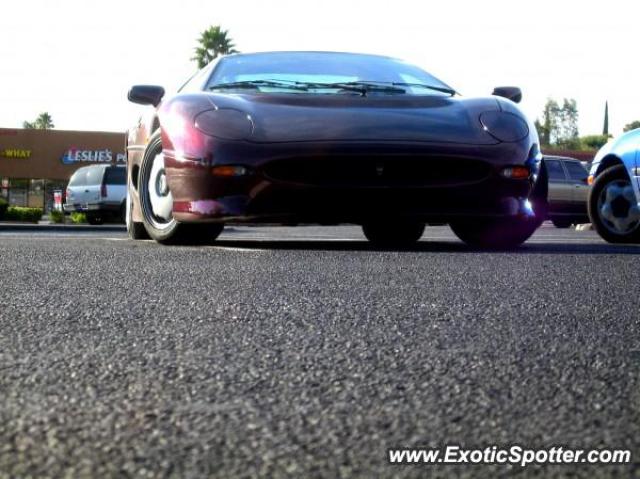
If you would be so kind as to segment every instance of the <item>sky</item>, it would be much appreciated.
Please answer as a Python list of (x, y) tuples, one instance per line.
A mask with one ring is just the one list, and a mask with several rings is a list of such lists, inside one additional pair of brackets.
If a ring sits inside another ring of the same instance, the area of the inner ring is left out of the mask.
[(410, 61), (445, 81), (466, 96), (488, 95), (498, 85), (516, 85), (523, 89), (522, 109), (533, 119), (539, 117), (547, 98), (575, 98), (578, 105), (580, 135), (602, 133), (605, 101), (609, 102), (610, 132), (617, 136), (625, 124), (640, 119), (640, 62), (635, 53), (639, 7), (635, 1), (584, 2), (565, 0), (449, 0), (445, 1), (325, 0), (316, 3), (297, 0), (259, 1), (182, 0), (178, 1), (120, 0), (4, 0), (0, 34), (0, 127), (13, 128), (47, 110), (52, 116), (57, 129), (123, 131), (135, 123), (145, 107), (128, 103), (125, 96), (129, 86), (139, 83), (159, 84), (173, 92), (197, 69), (192, 59), (199, 34), (213, 24), (227, 30), (241, 52), (281, 50), (326, 50), (384, 54)]

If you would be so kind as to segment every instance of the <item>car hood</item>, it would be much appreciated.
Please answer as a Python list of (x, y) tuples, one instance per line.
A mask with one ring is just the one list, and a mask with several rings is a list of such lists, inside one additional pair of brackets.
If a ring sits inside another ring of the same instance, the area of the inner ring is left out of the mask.
[(320, 141), (407, 141), (489, 145), (498, 142), (482, 128), (479, 119), (481, 112), (501, 110), (495, 98), (462, 99), (458, 97), (393, 95), (363, 97), (359, 95), (241, 94), (208, 94), (208, 98), (215, 108), (239, 110), (248, 114), (253, 122), (253, 131), (248, 141), (262, 143)]

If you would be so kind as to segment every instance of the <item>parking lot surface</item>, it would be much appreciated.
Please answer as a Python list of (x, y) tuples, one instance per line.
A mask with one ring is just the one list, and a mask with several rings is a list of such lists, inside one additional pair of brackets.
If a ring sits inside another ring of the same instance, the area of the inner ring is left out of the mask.
[(0, 228), (0, 477), (497, 477), (514, 474), (518, 477), (611, 477), (640, 475), (639, 465), (575, 466), (390, 466), (386, 456), (389, 447), (462, 445), (472, 447), (518, 444), (530, 447), (631, 448), (635, 462), (640, 461), (640, 350), (638, 298), (640, 246), (608, 245), (591, 231), (561, 230), (545, 226), (518, 251), (492, 252), (474, 250), (457, 241), (447, 227), (428, 228), (422, 241), (410, 250), (376, 250), (366, 243), (358, 227), (234, 227), (226, 231), (214, 247), (166, 247), (150, 242), (131, 242), (120, 230), (18, 231)]

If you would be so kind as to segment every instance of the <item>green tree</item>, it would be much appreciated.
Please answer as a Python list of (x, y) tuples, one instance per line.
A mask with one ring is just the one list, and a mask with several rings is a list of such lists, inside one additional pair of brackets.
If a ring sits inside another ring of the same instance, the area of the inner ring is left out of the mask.
[(626, 132), (636, 129), (640, 128), (640, 121), (636, 120), (624, 126), (623, 131)]
[(195, 56), (191, 59), (197, 62), (198, 68), (202, 68), (219, 56), (233, 53), (237, 53), (234, 43), (228, 36), (228, 31), (222, 30), (220, 26), (212, 26), (201, 33), (199, 40), (198, 38), (199, 45), (195, 50)]
[(561, 106), (556, 100), (549, 98), (545, 105), (542, 116), (542, 121), (536, 119), (535, 126), (539, 133), (542, 146), (556, 146), (564, 148), (575, 148), (579, 147), (578, 126), (578, 113), (577, 104), (574, 99), (564, 99)]
[(579, 137), (578, 124), (578, 113), (577, 104), (575, 99), (567, 99), (565, 98), (561, 109), (560, 110), (558, 126), (558, 134), (556, 140), (557, 145), (565, 147), (569, 149), (574, 149), (577, 144), (578, 148), (580, 144), (578, 137)]
[(46, 130), (49, 129), (53, 129), (55, 126), (52, 119), (51, 115), (47, 112), (43, 112), (38, 116), (34, 122), (24, 121), (23, 126), (24, 129), (42, 129)]
[(545, 104), (542, 116), (542, 121), (536, 120), (535, 125), (540, 137), (541, 144), (544, 146), (548, 146), (555, 142), (557, 135), (559, 112), (559, 105), (554, 99), (549, 98)]

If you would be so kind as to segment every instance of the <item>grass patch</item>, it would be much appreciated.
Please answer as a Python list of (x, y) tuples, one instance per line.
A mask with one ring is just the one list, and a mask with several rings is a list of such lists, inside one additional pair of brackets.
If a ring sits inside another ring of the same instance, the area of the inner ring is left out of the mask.
[(59, 223), (64, 223), (64, 218), (65, 216), (63, 212), (56, 210), (52, 210), (49, 214), (49, 218), (52, 223), (61, 224)]
[(72, 212), (70, 216), (71, 222), (74, 224), (80, 224), (87, 223), (87, 219), (85, 213), (77, 212)]

